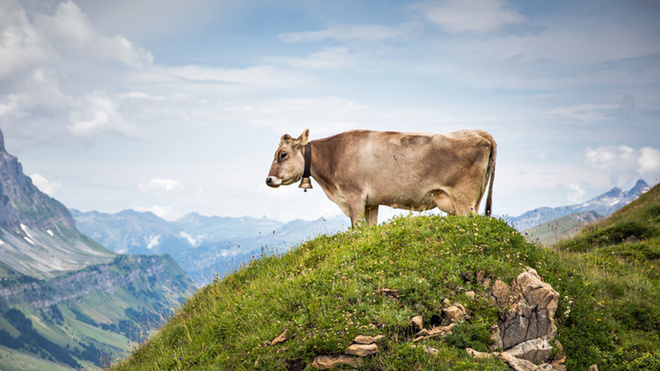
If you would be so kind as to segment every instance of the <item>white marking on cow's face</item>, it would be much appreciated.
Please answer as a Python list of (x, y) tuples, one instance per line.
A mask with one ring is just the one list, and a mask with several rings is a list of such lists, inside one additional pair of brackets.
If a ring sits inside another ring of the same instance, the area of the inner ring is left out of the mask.
[(268, 178), (267, 176), (266, 183), (267, 185), (273, 188), (277, 188), (278, 187), (282, 184), (282, 180), (278, 178), (273, 176), (269, 176)]
[(281, 139), (280, 145), (275, 154), (273, 162), (270, 169), (269, 174), (266, 180), (266, 184), (271, 187), (276, 188), (282, 185), (289, 185), (297, 182), (301, 179), (304, 172), (304, 157), (302, 153), (302, 148), (307, 142), (309, 132), (307, 129), (301, 136), (295, 139), (288, 135), (284, 135)]

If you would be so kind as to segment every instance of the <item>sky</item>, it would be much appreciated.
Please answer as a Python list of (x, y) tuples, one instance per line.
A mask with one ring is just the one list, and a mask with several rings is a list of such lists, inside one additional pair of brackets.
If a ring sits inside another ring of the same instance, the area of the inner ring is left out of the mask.
[[(493, 135), (498, 144), (493, 214), (515, 216), (538, 207), (581, 203), (616, 186), (628, 190), (639, 177), (654, 185), (660, 181), (660, 3), (653, 0), (550, 1), (462, 0), (421, 1), (345, 0), (328, 1), (118, 0), (0, 0), (0, 124), (8, 152), (18, 157), (25, 172), (41, 190), (73, 209), (114, 213), (126, 209), (150, 211), (170, 221), (195, 211), (203, 215), (268, 217), (276, 220), (313, 219), (341, 214), (339, 208), (327, 199), (318, 185), (306, 193), (294, 186), (269, 189), (264, 183), (282, 134), (297, 136), (309, 127), (311, 141), (352, 129), (446, 132), (462, 129), (484, 129)], [(392, 211), (381, 211), (381, 222)]]

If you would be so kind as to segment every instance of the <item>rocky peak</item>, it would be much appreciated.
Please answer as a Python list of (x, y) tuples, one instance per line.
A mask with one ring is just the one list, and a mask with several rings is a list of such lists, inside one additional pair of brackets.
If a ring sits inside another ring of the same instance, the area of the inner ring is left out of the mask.
[(38, 229), (47, 229), (55, 227), (56, 222), (62, 223), (71, 228), (75, 228), (75, 222), (70, 212), (64, 205), (41, 192), (23, 172), (22, 166), (16, 157), (6, 152), (3, 135), (0, 130), (0, 228), (15, 230), (19, 228), (21, 224)]
[(626, 197), (632, 197), (630, 196), (637, 197), (646, 192), (650, 189), (650, 187), (644, 180), (640, 179), (636, 182), (636, 183), (633, 188), (631, 188), (628, 192), (624, 192)]

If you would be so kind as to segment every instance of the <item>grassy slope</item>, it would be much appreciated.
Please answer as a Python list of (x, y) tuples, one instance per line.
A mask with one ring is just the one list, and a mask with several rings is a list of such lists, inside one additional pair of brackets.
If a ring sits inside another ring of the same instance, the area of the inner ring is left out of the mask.
[[(645, 366), (639, 369), (660, 369), (660, 185), (653, 188), (637, 200), (618, 211), (609, 218), (584, 230), (579, 236), (560, 245), (559, 249), (564, 252), (566, 265), (582, 275), (589, 285), (588, 289), (598, 301), (601, 324), (612, 329), (613, 344), (604, 343), (603, 351), (600, 357), (613, 357), (605, 360), (614, 363), (619, 358), (638, 358), (635, 362)], [(575, 328), (574, 332), (588, 330)], [(612, 347), (617, 348), (610, 352), (605, 352)]]
[[(387, 335), (379, 353), (365, 358), (364, 369), (423, 369), (427, 370), (508, 369), (500, 361), (469, 359), (463, 349), (468, 346), (483, 351), (489, 344), (488, 327), (497, 321), (498, 312), (490, 306), (485, 289), (475, 282), (475, 273), (481, 270), (508, 283), (527, 266), (535, 268), (561, 295), (557, 314), (558, 338), (567, 354), (567, 369), (585, 369), (592, 364), (598, 364), (600, 369), (640, 369), (660, 362), (658, 331), (658, 275), (657, 256), (629, 259), (628, 251), (604, 246), (601, 255), (577, 242), (572, 245), (550, 250), (527, 243), (519, 233), (502, 221), (483, 217), (419, 217), (397, 219), (383, 226), (364, 228), (310, 241), (282, 256), (263, 257), (224, 279), (215, 281), (201, 290), (149, 341), (140, 345), (128, 358), (115, 365), (114, 370), (143, 369), (253, 369), (256, 363), (260, 369), (305, 369), (317, 355), (342, 353), (356, 335)], [(422, 314), (426, 321), (440, 312), (444, 298), (464, 304), (472, 317), (442, 341), (426, 340), (424, 345), (440, 349), (439, 356), (429, 355), (420, 348), (411, 347), (410, 317)], [(263, 345), (286, 330), (289, 341), (272, 347)], [(399, 290), (398, 300), (384, 297), (379, 291), (384, 288)], [(469, 300), (464, 293), (469, 290), (477, 291), (477, 300)], [(626, 304), (635, 303), (634, 312), (627, 312)], [(651, 240), (649, 250), (657, 249), (657, 240)]]

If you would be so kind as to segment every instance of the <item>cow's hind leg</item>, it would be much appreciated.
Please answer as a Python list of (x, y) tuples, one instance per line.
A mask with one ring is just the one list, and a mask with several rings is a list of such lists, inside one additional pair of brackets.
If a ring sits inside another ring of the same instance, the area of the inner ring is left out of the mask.
[(465, 192), (456, 192), (453, 196), (453, 202), (455, 209), (455, 214), (459, 215), (478, 214), (478, 208), (480, 195), (478, 190), (470, 190)]
[(370, 225), (376, 225), (378, 220), (378, 205), (377, 205), (365, 209), (365, 218), (366, 222)]

